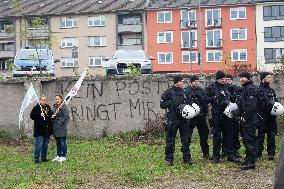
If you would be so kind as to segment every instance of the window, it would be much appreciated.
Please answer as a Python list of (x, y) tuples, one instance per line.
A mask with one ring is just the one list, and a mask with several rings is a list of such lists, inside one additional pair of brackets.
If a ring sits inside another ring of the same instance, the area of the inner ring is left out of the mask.
[(207, 27), (212, 26), (221, 26), (221, 9), (210, 9), (208, 10), (207, 8), (206, 13), (206, 18), (205, 22)]
[(173, 53), (171, 52), (159, 52), (158, 55), (158, 63), (161, 64), (169, 64), (173, 63)]
[(78, 67), (78, 59), (77, 58), (73, 58), (61, 57), (61, 67), (76, 67), (74, 66)]
[(247, 61), (247, 50), (245, 49), (239, 49), (235, 50), (232, 50), (231, 53), (231, 60), (234, 61)]
[(221, 30), (207, 30), (206, 33), (206, 38), (207, 36), (206, 43), (206, 47), (222, 47), (222, 34)]
[(163, 11), (161, 12), (157, 12), (157, 23), (171, 23), (172, 21), (172, 12), (170, 11)]
[(92, 36), (94, 37), (89, 37), (89, 46), (106, 46), (106, 37), (104, 36)]
[(102, 66), (102, 62), (105, 61), (105, 57), (101, 56), (97, 56), (93, 57), (89, 57), (89, 66)]
[(216, 50), (210, 50), (206, 51), (206, 54), (207, 62), (221, 62), (222, 60), (222, 51)]
[(182, 63), (197, 63), (197, 52), (195, 51), (190, 51), (192, 52), (188, 51), (182, 51)]
[(273, 6), (264, 6), (263, 9), (263, 19), (264, 21), (273, 20), (284, 20), (284, 5), (277, 5)]
[(157, 43), (172, 43), (173, 41), (173, 33), (172, 31), (169, 31), (165, 32), (158, 32), (157, 35)]
[(231, 29), (231, 40), (246, 40), (247, 38), (247, 29), (235, 28), (237, 29)]
[(69, 48), (74, 46), (78, 46), (78, 42), (77, 38), (65, 38), (61, 39), (61, 48)]
[(196, 27), (196, 11), (194, 10), (188, 11), (184, 10), (182, 11), (181, 12), (181, 26), (182, 28), (186, 28), (190, 26), (192, 27)]
[(230, 11), (230, 20), (246, 19), (246, 8), (244, 7), (240, 7), (238, 8), (231, 8)]
[(182, 31), (181, 34), (181, 47), (184, 48), (188, 48), (197, 47), (197, 31), (193, 30), (195, 31)]
[(12, 42), (8, 42), (10, 43), (0, 43), (0, 51), (13, 51), (14, 49), (14, 43)]
[(106, 26), (106, 20), (105, 16), (95, 16), (91, 17), (88, 17), (88, 26)]
[(284, 41), (284, 26), (277, 26), (273, 27), (265, 27), (264, 30), (264, 41), (267, 42), (271, 42)]
[(69, 28), (78, 27), (78, 23), (77, 19), (74, 18), (64, 17), (65, 18), (61, 18), (61, 25), (60, 23), (61, 28)]
[(138, 25), (142, 24), (142, 20), (141, 15), (119, 15), (118, 18), (118, 24), (123, 25)]
[(6, 68), (5, 60), (0, 60), (0, 70), (5, 70)]
[(276, 64), (274, 63), (280, 63), (280, 62), (284, 55), (284, 48), (265, 48), (264, 51), (265, 63), (267, 64), (272, 63)]

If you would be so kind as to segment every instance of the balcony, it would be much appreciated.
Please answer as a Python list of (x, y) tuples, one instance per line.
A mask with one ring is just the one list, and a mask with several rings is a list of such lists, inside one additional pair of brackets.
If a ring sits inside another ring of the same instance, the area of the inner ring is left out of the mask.
[(13, 50), (5, 51), (0, 50), (0, 57), (11, 58), (15, 57), (14, 56), (14, 51)]
[(125, 45), (118, 44), (117, 49), (120, 50), (143, 50), (143, 45), (141, 44)]
[(118, 33), (130, 33), (128, 32), (135, 33), (141, 33), (142, 31), (142, 24), (134, 25), (129, 25), (119, 24), (118, 27)]
[(1, 31), (0, 32), (0, 39), (10, 39), (14, 37), (14, 34), (9, 32)]
[(28, 37), (31, 38), (45, 38), (49, 37), (50, 33), (49, 31), (49, 27), (48, 26), (44, 26), (42, 27), (35, 27), (37, 28), (33, 27), (35, 28), (30, 27), (32, 28), (27, 28), (28, 33)]

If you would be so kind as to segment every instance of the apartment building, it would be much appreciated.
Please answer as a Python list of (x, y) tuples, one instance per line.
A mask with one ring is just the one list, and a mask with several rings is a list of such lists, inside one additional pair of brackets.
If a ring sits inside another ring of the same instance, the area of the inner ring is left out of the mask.
[(244, 65), (251, 70), (256, 70), (256, 46), (255, 23), (255, 5), (248, 3), (250, 1), (243, 1), (239, 4), (234, 1), (202, 1), (199, 12), (198, 1), (177, 1), (173, 0), (161, 1), (150, 0), (147, 9), (147, 51), (148, 55), (157, 58), (153, 63), (153, 72), (167, 72), (200, 73), (202, 68), (202, 73), (213, 73), (217, 70), (221, 69), (231, 73), (235, 73), (237, 66)]
[(256, 17), (257, 51), (257, 64), (258, 70), (262, 71), (264, 70), (273, 71), (279, 69), (284, 63), (284, 58), (283, 60), (284, 54), (284, 6), (283, 1), (273, 2), (260, 1), (256, 6)]
[(14, 55), (14, 31), (13, 20), (11, 19), (1, 19), (0, 17), (0, 72), (2, 72), (6, 70), (7, 68), (6, 61), (10, 59), (13, 59)]
[[(23, 33), (26, 35), (16, 35), (15, 41), (16, 43), (16, 49), (27, 47), (41, 46), (50, 45), (55, 58), (60, 59), (60, 63), (55, 63), (55, 72), (56, 76), (70, 76), (82, 72), (87, 66), (89, 69), (89, 73), (93, 75), (106, 75), (106, 69), (102, 66), (105, 59), (111, 57), (114, 51), (120, 49), (145, 49), (146, 38), (144, 34), (145, 30), (145, 13), (144, 9), (146, 0), (119, 0), (121, 1), (105, 0), (85, 1), (77, 0), (73, 1), (69, 0), (59, 1), (52, 0), (40, 1), (32, 0), (28, 1), (20, 0), (17, 8), (11, 8), (8, 0), (4, 3), (0, 5), (0, 16), (10, 16), (15, 20), (16, 34)], [(40, 26), (34, 27), (34, 20), (41, 20)], [(76, 53), (71, 52), (76, 50), (78, 52), (76, 57)]]

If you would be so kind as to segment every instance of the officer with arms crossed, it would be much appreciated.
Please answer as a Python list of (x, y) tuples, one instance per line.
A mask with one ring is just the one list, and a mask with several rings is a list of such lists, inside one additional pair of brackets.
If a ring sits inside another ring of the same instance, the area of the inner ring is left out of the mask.
[(186, 119), (181, 116), (180, 112), (181, 108), (180, 107), (186, 103), (186, 97), (183, 88), (183, 76), (178, 75), (173, 78), (174, 85), (163, 93), (161, 97), (160, 104), (161, 109), (167, 109), (168, 113), (167, 112), (168, 119), (166, 127), (166, 136), (165, 155), (165, 159), (168, 166), (173, 166), (175, 146), (175, 141), (177, 130), (179, 130), (182, 146), (183, 159), (184, 163), (191, 165), (192, 163), (191, 156), (189, 148), (190, 128)]
[(200, 113), (195, 117), (191, 119), (190, 120), (190, 126), (193, 130), (196, 126), (198, 131), (200, 140), (200, 145), (203, 155), (204, 159), (208, 159), (210, 158), (209, 153), (209, 149), (208, 140), (209, 130), (206, 121), (206, 115), (208, 111), (207, 96), (205, 90), (200, 87), (199, 77), (194, 75), (190, 78), (191, 86), (185, 88), (185, 92), (188, 102), (191, 106), (194, 102), (196, 108), (200, 108)]

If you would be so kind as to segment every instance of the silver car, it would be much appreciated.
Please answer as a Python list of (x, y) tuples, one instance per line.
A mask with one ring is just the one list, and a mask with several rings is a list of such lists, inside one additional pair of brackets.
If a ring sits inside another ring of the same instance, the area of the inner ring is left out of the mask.
[(116, 51), (115, 51), (111, 59), (107, 60), (107, 61), (104, 66), (107, 70), (107, 75), (114, 74), (125, 74), (130, 72), (129, 66), (132, 64), (136, 66), (141, 72), (143, 74), (150, 74), (151, 72), (152, 65), (151, 60), (152, 62), (153, 58), (148, 59), (144, 50), (118, 50)]

